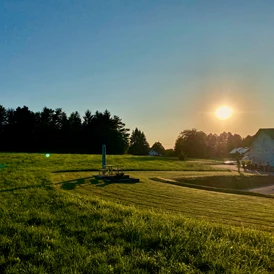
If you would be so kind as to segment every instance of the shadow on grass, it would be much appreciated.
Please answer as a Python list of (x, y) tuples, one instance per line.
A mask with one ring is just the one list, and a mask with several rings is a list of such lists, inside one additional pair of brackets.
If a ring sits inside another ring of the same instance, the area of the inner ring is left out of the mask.
[(6, 189), (0, 189), (0, 193), (5, 192), (10, 192), (18, 190), (23, 190), (35, 188), (41, 188), (52, 189), (52, 184), (50, 183), (44, 183), (46, 182), (43, 183), (39, 185), (31, 185), (27, 186), (17, 187)]
[(85, 183), (85, 180), (83, 179), (79, 179), (75, 180), (67, 182), (63, 182), (61, 186), (62, 189), (67, 190), (73, 190), (75, 189), (77, 185), (81, 185)]
[(53, 185), (61, 185), (61, 188), (65, 190), (73, 190), (75, 189), (77, 185), (81, 185), (86, 183), (85, 181), (92, 178), (93, 177), (85, 177), (87, 178), (82, 178), (70, 180), (53, 184), (47, 184), (43, 183), (39, 185), (33, 185), (27, 186), (17, 187), (6, 189), (0, 189), (0, 193), (3, 192), (9, 192), (19, 190), (23, 190), (28, 189), (45, 187), (49, 189), (52, 189)]
[(102, 180), (99, 180), (93, 177), (84, 177), (86, 178), (82, 178), (65, 181), (56, 183), (55, 185), (61, 185), (61, 188), (65, 190), (74, 190), (77, 186), (81, 186), (85, 184), (90, 184), (95, 185), (98, 187), (104, 187), (113, 184), (134, 184), (138, 182), (116, 181), (110, 182)]
[(73, 190), (77, 187), (75, 186), (80, 186), (87, 183), (87, 179), (88, 180), (93, 178), (89, 176), (89, 177), (74, 179), (61, 182), (56, 183), (53, 185), (61, 185), (61, 189), (68, 190)]
[(31, 185), (27, 186), (17, 187), (6, 189), (0, 189), (0, 193), (3, 192), (10, 192), (18, 190), (23, 190), (28, 189), (45, 187), (49, 189), (52, 189), (53, 185), (61, 185), (61, 189), (68, 190), (74, 190), (77, 186), (81, 186), (84, 184), (93, 184), (97, 186), (98, 187), (104, 187), (111, 184), (134, 184), (138, 182), (117, 181), (109, 182), (103, 180), (99, 180), (93, 177), (89, 176), (90, 177), (79, 178), (56, 183), (55, 184), (47, 183), (43, 183), (39, 185)]
[(18, 187), (6, 189), (0, 189), (0, 193), (5, 192), (10, 192), (18, 190), (21, 190), (35, 188), (39, 188), (43, 186), (41, 185), (37, 185), (33, 186), (28, 186)]
[(98, 169), (69, 169), (65, 170), (62, 170), (52, 171), (52, 173), (58, 173), (73, 172), (92, 172), (97, 171), (98, 173)]

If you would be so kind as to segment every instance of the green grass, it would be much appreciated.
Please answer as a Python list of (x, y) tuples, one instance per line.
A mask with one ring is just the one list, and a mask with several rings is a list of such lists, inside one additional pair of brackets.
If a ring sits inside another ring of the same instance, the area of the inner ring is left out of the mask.
[[(101, 155), (90, 155), (68, 154), (60, 155), (62, 154), (52, 154), (48, 159), (42, 154), (6, 154), (2, 153), (0, 156), (0, 163), (8, 167), (20, 170), (36, 171), (38, 169), (47, 171), (71, 171), (84, 170), (97, 171), (101, 166)], [(139, 156), (123, 155), (107, 155), (107, 163), (109, 164), (122, 166), (126, 170), (148, 170), (152, 171), (157, 170), (164, 170), (168, 171), (172, 170), (206, 171), (210, 171), (223, 170), (215, 167), (213, 165), (221, 162), (209, 160), (205, 161), (200, 160), (188, 161), (180, 161), (176, 158)]]
[[(140, 178), (141, 183), (128, 184), (130, 183), (107, 183), (95, 180), (90, 172), (64, 173), (52, 174), (52, 180), (55, 185), (61, 189), (68, 191), (73, 191), (84, 195), (102, 198), (102, 199), (121, 203), (125, 205), (131, 205), (141, 209), (152, 209), (158, 212), (164, 212), (168, 211), (174, 214), (181, 214), (188, 217), (193, 217), (197, 219), (210, 221), (218, 223), (254, 228), (267, 231), (274, 232), (274, 199), (261, 197), (230, 194), (178, 186), (159, 181), (151, 180), (154, 178), (161, 178), (167, 176), (167, 173), (159, 171), (155, 172), (128, 172), (133, 177)], [(197, 172), (176, 172), (168, 172), (169, 178), (176, 178), (183, 175), (191, 177), (197, 176)], [(224, 178), (229, 177), (227, 173), (231, 174), (233, 172), (218, 172), (218, 178), (222, 173)], [(202, 172), (201, 176), (208, 176), (212, 177), (212, 172)], [(235, 179), (241, 177), (234, 172)]]
[(200, 185), (219, 188), (230, 189), (236, 189), (240, 190), (249, 189), (262, 186), (273, 185), (274, 181), (272, 176), (252, 175), (254, 176), (243, 175), (239, 176), (238, 172), (232, 172), (232, 174), (228, 176), (199, 176), (199, 175), (195, 177), (189, 178), (191, 177), (183, 177), (175, 178), (176, 181), (191, 184)]
[[(158, 158), (154, 160), (144, 158), (138, 162), (138, 157), (123, 156), (114, 156), (108, 158), (118, 159), (131, 169), (140, 169), (147, 160), (146, 171), (130, 171), (130, 175), (141, 178), (141, 183), (131, 184), (107, 184), (93, 180), (91, 176), (94, 172), (74, 172), (50, 173), (54, 171), (97, 168), (96, 164), (86, 161), (92, 159), (99, 160), (99, 156), (54, 155), (48, 159), (38, 154), (0, 154), (0, 163), (6, 166), (0, 169), (0, 193), (1, 197), (0, 210), (0, 273), (269, 273), (274, 271), (274, 241), (273, 232), (274, 200), (265, 198), (204, 191), (154, 181), (150, 179), (154, 177), (179, 178), (183, 176), (197, 177), (197, 169), (203, 168), (199, 175), (210, 176), (214, 173), (224, 177), (232, 172), (212, 172), (211, 162), (192, 162), (192, 171), (186, 163)], [(174, 171), (156, 171), (165, 164)]]

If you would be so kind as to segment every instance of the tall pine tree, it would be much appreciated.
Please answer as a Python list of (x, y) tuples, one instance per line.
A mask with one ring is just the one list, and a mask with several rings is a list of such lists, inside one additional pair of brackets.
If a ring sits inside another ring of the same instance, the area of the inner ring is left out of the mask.
[(137, 128), (135, 130), (134, 129), (130, 138), (130, 144), (128, 152), (129, 154), (138, 155), (147, 155), (149, 151), (149, 147), (150, 147), (147, 141), (144, 133), (142, 132)]

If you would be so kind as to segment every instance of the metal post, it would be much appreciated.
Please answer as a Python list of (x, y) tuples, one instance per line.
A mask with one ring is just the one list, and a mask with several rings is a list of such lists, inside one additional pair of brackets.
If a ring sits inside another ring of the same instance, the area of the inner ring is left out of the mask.
[(102, 148), (102, 169), (105, 169), (106, 163), (106, 147), (103, 143)]

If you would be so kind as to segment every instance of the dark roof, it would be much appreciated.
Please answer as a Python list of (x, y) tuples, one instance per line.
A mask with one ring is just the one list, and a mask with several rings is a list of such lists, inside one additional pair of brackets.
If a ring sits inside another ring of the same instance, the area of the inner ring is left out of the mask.
[(274, 128), (267, 128), (265, 129), (259, 129), (259, 131), (255, 134), (255, 138), (262, 133), (264, 133), (271, 137), (273, 140), (274, 138)]

